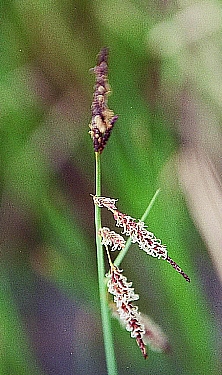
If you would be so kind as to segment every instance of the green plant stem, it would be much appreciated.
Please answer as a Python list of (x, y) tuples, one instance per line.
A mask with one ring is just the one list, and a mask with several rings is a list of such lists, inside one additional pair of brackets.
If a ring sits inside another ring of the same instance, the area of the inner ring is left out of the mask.
[[(118, 268), (127, 253), (131, 244), (131, 238), (128, 238), (127, 242), (126, 243), (125, 248), (122, 250), (121, 251), (115, 260), (114, 263)], [(160, 189), (158, 189), (155, 193), (149, 204), (146, 209), (146, 210), (140, 220), (143, 221), (145, 221), (149, 213), (152, 208), (155, 201), (160, 191)]]
[[(111, 326), (111, 318), (110, 311), (108, 306), (107, 299), (106, 285), (104, 279), (105, 274), (104, 255), (103, 246), (102, 248), (100, 237), (98, 233), (101, 226), (101, 209), (95, 204), (95, 221), (96, 237), (97, 255), (98, 277), (99, 290), (101, 313), (102, 325), (104, 341), (105, 352), (107, 368), (108, 375), (117, 375), (117, 368), (115, 356), (113, 340)], [(101, 178), (100, 157), (100, 153), (95, 153), (96, 173), (96, 196), (101, 196)]]

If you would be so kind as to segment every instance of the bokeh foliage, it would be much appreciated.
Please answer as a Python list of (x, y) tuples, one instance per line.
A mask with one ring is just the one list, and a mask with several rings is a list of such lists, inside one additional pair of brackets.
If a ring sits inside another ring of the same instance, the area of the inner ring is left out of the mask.
[[(161, 192), (147, 221), (151, 230), (167, 244), (170, 256), (178, 262), (191, 279), (190, 285), (166, 263), (148, 257), (133, 245), (123, 263), (124, 272), (129, 280), (133, 280), (136, 292), (140, 294), (140, 308), (164, 328), (172, 345), (172, 353), (168, 355), (150, 353), (149, 361), (144, 361), (135, 343), (119, 326), (117, 321), (113, 324), (119, 374), (177, 374), (186, 375), (219, 374), (219, 341), (218, 296), (212, 287), (219, 290), (219, 281), (208, 251), (191, 218), (181, 184), (178, 169), (178, 156), (183, 145), (181, 130), (176, 122), (180, 117), (179, 107), (181, 94), (186, 90), (190, 102), (201, 101), (202, 105), (215, 110), (220, 119), (220, 104), (206, 70), (207, 51), (218, 45), (218, 29), (210, 29), (211, 15), (217, 9), (222, 12), (220, 2), (210, 2), (209, 22), (203, 23), (201, 38), (192, 40), (192, 29), (183, 45), (177, 34), (183, 34), (177, 23), (188, 10), (195, 15), (198, 8), (202, 13), (201, 3), (193, 8), (192, 2), (180, 2), (128, 1), (32, 1), (25, 0), (2, 3), (0, 78), (1, 142), (1, 224), (2, 228), (1, 265), (1, 342), (0, 373), (6, 375), (55, 374), (104, 374), (104, 356), (102, 352), (94, 238), (93, 209), (90, 193), (94, 193), (94, 158), (91, 139), (87, 135), (94, 77), (89, 73), (99, 49), (105, 45), (110, 47), (110, 68), (109, 77), (113, 92), (109, 105), (120, 117), (102, 157), (103, 195), (119, 198), (118, 208), (136, 218), (140, 218), (157, 188), (161, 187)], [(36, 284), (38, 278), (56, 288), (70, 300), (84, 318), (75, 321), (72, 343), (75, 350), (72, 367), (67, 371), (65, 358), (55, 370), (44, 365), (44, 355), (41, 351), (41, 340), (34, 341), (29, 331), (30, 325), (38, 336), (35, 305), (31, 296), (39, 294)], [(113, 225), (110, 216), (104, 213), (104, 225)], [(89, 321), (84, 323), (85, 311), (89, 312)], [(213, 129), (209, 123), (208, 133), (214, 135)], [(163, 40), (166, 30), (170, 39)]]

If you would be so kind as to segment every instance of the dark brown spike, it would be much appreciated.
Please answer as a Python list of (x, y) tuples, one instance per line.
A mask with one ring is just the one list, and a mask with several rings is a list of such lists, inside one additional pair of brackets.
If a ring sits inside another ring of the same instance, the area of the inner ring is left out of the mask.
[(93, 100), (91, 108), (92, 114), (92, 121), (90, 125), (90, 133), (93, 140), (94, 151), (101, 153), (103, 150), (109, 138), (114, 125), (118, 118), (119, 117), (114, 115), (113, 111), (108, 108), (108, 96), (110, 92), (110, 87), (108, 81), (108, 47), (103, 47), (100, 52), (97, 59), (98, 63), (92, 70), (96, 77), (96, 82), (94, 87), (94, 91)]
[(108, 47), (103, 47), (100, 51), (98, 55), (97, 62), (98, 66), (99, 65), (103, 62), (105, 62), (107, 64), (108, 61), (109, 49)]

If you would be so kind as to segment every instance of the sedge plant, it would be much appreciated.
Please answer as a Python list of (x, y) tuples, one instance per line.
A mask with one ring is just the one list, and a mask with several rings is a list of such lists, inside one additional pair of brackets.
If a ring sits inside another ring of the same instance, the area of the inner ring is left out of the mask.
[[(144, 358), (148, 357), (146, 345), (155, 351), (165, 352), (169, 350), (169, 345), (168, 340), (162, 329), (145, 314), (139, 312), (135, 302), (139, 299), (139, 295), (135, 293), (132, 286), (132, 282), (128, 282), (121, 269), (119, 267), (128, 250), (131, 243), (137, 243), (139, 248), (149, 255), (157, 259), (166, 261), (190, 283), (190, 278), (169, 256), (166, 246), (162, 244), (160, 240), (156, 238), (154, 234), (148, 230), (144, 222), (149, 213), (158, 194), (159, 189), (155, 194), (141, 219), (137, 221), (130, 216), (119, 211), (116, 206), (117, 199), (103, 197), (101, 193), (101, 156), (108, 141), (115, 123), (119, 117), (112, 112), (108, 107), (108, 97), (110, 93), (110, 88), (108, 80), (108, 48), (102, 48), (98, 56), (97, 65), (91, 70), (95, 75), (95, 82), (93, 98), (91, 109), (92, 113), (92, 120), (90, 126), (90, 134), (93, 141), (93, 145), (95, 154), (95, 194), (92, 196), (95, 208), (95, 223), (99, 292), (104, 343), (108, 375), (116, 375), (118, 374), (112, 334), (111, 317), (117, 318), (125, 329), (130, 332), (131, 337), (135, 339)], [(102, 227), (101, 220), (101, 208), (109, 210), (112, 214), (117, 227), (123, 228), (121, 235), (111, 230), (107, 227)], [(112, 263), (110, 255), (110, 251), (118, 251), (118, 255)], [(107, 256), (110, 268), (108, 272), (105, 268), (104, 256)], [(127, 242), (122, 234), (129, 237)]]

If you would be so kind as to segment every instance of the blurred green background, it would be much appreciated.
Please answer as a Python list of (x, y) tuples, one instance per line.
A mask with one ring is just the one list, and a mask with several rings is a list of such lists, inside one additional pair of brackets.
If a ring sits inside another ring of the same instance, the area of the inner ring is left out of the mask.
[[(141, 311), (151, 316), (168, 335), (173, 350), (168, 355), (149, 352), (149, 359), (145, 362), (135, 342), (114, 320), (113, 329), (119, 374), (186, 375), (220, 374), (221, 344), (222, 214), (222, 191), (221, 187), (222, 157), (222, 5), (221, 1), (134, 1), (69, 1), (12, 0), (1, 3), (0, 73), (0, 161), (1, 212), (0, 355), (0, 375), (67, 375), (106, 374), (99, 310), (92, 201), (89, 193), (94, 193), (94, 157), (91, 138), (88, 134), (94, 77), (88, 70), (96, 64), (96, 56), (102, 46), (110, 47), (109, 78), (113, 93), (110, 97), (109, 106), (120, 116), (102, 156), (102, 169), (103, 195), (119, 199), (118, 209), (136, 218), (140, 218), (157, 188), (161, 187), (161, 192), (147, 220), (150, 229), (167, 244), (169, 254), (191, 278), (190, 285), (166, 263), (148, 257), (134, 245), (123, 262), (124, 273), (140, 295), (139, 306)], [(103, 211), (103, 224), (115, 228), (110, 214)]]

